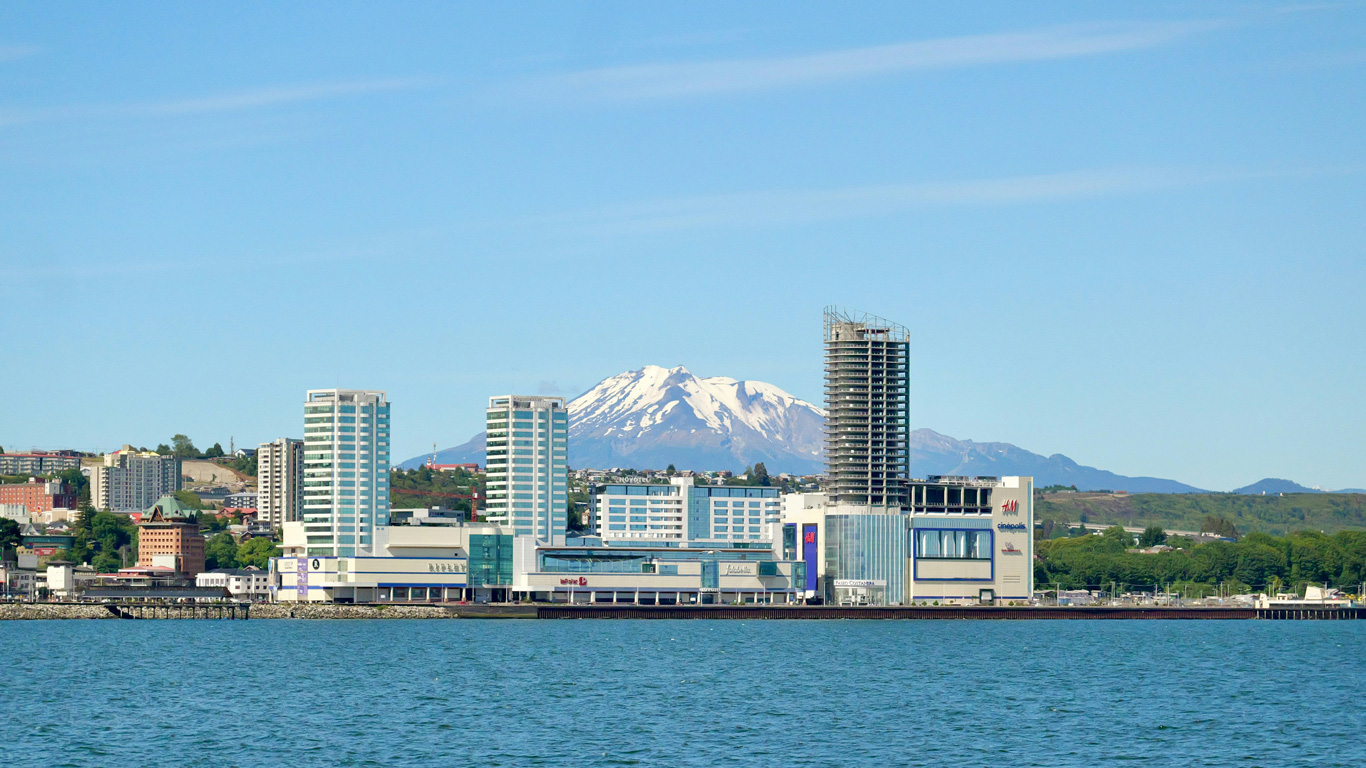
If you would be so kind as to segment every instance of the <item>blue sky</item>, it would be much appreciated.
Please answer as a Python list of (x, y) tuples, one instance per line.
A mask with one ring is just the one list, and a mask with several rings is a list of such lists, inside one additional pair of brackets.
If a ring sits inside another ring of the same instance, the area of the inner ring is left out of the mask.
[(913, 329), (913, 423), (962, 438), (1005, 441), (1126, 474), (1156, 475), (1223, 490), (1272, 475), (1330, 488), (1366, 485), (1366, 307), (1366, 8), (1361, 4), (675, 4), (41, 4), (0, 5), (0, 311), (10, 332), (0, 378), (0, 446), (105, 450), (188, 434), (202, 445), (300, 434), (303, 391), (334, 386), (386, 389), (393, 404), (396, 458), (462, 442), (480, 428), (486, 396), (505, 392), (575, 394), (616, 372), (653, 364), (773, 383), (814, 402), (821, 398), (821, 307), (834, 303), (884, 315)]

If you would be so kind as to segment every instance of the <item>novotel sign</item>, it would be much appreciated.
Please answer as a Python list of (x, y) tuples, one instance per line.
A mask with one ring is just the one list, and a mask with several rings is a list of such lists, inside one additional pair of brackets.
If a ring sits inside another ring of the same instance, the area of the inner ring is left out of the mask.
[(1021, 532), (1028, 531), (1028, 526), (1023, 523), (997, 523), (997, 529), (1003, 531), (1019, 531)]

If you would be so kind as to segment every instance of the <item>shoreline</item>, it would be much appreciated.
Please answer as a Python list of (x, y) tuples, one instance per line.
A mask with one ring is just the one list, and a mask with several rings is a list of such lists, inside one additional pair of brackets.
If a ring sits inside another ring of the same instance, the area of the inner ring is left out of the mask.
[[(676, 606), (594, 604), (514, 604), (372, 605), (264, 603), (250, 605), (248, 620), (462, 619), (771, 620), (1349, 620), (1366, 619), (1366, 608), (1320, 608), (1266, 609), (1221, 607), (997, 606), (932, 606), (878, 607), (726, 605)], [(0, 603), (0, 621), (121, 619), (107, 605), (87, 603)], [(179, 620), (221, 620), (187, 617)], [(175, 616), (155, 620), (177, 620)]]

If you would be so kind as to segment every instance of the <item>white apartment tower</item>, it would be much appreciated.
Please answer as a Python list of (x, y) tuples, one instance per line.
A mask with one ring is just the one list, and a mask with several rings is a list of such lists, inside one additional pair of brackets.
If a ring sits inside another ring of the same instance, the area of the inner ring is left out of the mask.
[(126, 444), (122, 449), (105, 455), (103, 465), (95, 467), (91, 477), (91, 501), (95, 509), (124, 512), (140, 512), (149, 509), (163, 496), (173, 494), (181, 489), (181, 460), (173, 456), (163, 456), (155, 453), (136, 451)]
[(257, 520), (276, 526), (301, 519), (303, 504), (304, 447), (302, 439), (281, 438), (272, 442), (260, 444), (257, 453)]
[(487, 518), (511, 528), (515, 536), (530, 536), (549, 541), (563, 540), (567, 526), (567, 455), (568, 415), (563, 397), (506, 396), (490, 397), (487, 413)]
[(306, 555), (347, 557), (374, 555), (383, 549), (376, 541), (376, 529), (388, 526), (389, 506), (388, 474), (390, 407), (383, 391), (329, 389), (308, 391), (304, 408), (303, 499), (302, 516), (306, 538)]

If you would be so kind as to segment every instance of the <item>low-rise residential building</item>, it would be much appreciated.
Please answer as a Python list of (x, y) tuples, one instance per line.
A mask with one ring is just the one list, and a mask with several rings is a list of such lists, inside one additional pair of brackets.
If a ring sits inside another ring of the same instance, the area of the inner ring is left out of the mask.
[(36, 451), (28, 453), (0, 453), (0, 475), (47, 475), (80, 468), (81, 462), (80, 456), (74, 451)]
[(435, 463), (429, 458), (424, 466), (435, 471), (449, 472), (462, 470), (474, 473), (480, 472), (478, 463)]
[(258, 504), (258, 493), (254, 492), (239, 492), (227, 494), (222, 505), (226, 508), (243, 509), (259, 509)]
[(199, 573), (195, 577), (195, 586), (200, 587), (223, 587), (234, 598), (257, 601), (269, 599), (271, 595), (271, 575), (269, 571), (254, 568), (232, 569), (224, 568)]
[(0, 505), (23, 505), (32, 518), (40, 518), (43, 513), (58, 508), (67, 510), (74, 509), (77, 503), (76, 494), (66, 482), (59, 480), (47, 480), (31, 477), (26, 483), (0, 484)]
[(37, 591), (37, 568), (24, 568), (14, 561), (2, 561), (0, 565), (0, 596), (11, 598), (35, 599)]
[(205, 569), (205, 540), (194, 517), (193, 511), (185, 507), (173, 496), (161, 497), (138, 521), (138, 552), (137, 567), (142, 568), (167, 568), (182, 576), (193, 577)]

